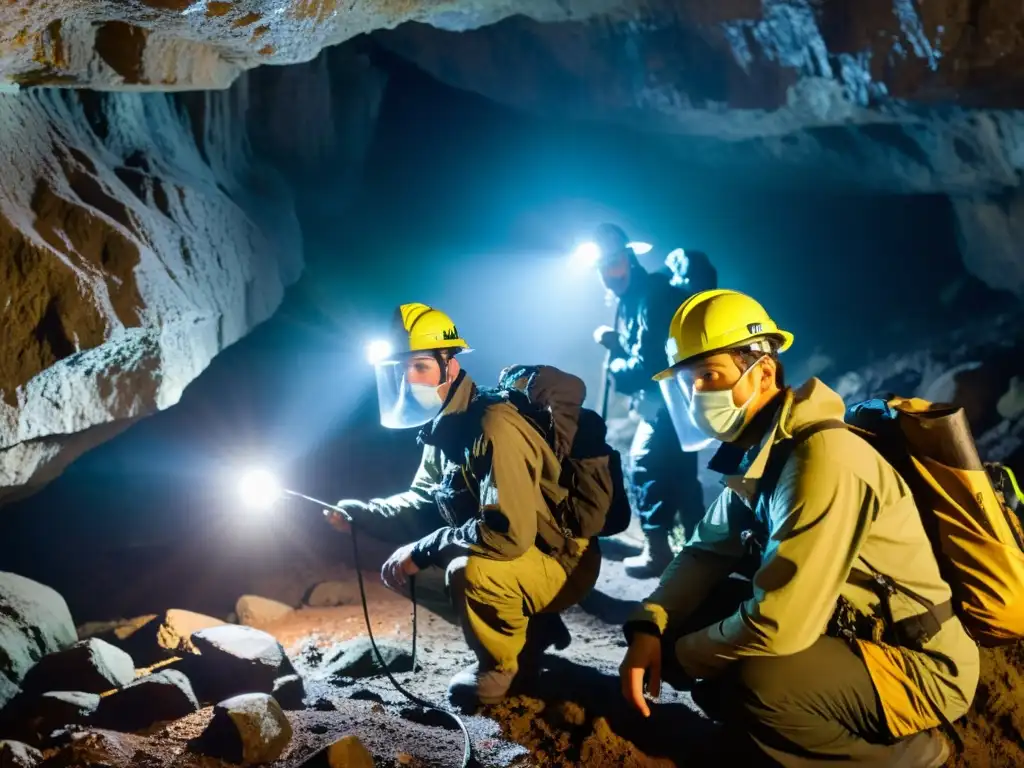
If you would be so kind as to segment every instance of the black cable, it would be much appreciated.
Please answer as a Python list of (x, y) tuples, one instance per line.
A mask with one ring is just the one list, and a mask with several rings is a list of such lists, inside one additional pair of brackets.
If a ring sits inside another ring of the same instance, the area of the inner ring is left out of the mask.
[[(420, 706), (438, 711), (449, 716), (458, 726), (464, 736), (464, 748), (462, 768), (468, 768), (472, 760), (472, 749), (470, 736), (466, 726), (458, 714), (446, 708), (431, 703), (409, 692), (393, 677), (378, 648), (373, 636), (365, 588), (359, 563), (356, 527), (350, 520), (354, 560), (366, 627), (373, 650), (380, 665), (391, 684), (404, 696), (412, 702)], [(413, 605), (413, 624), (412, 653), (413, 661), (412, 672), (416, 672), (416, 655), (417, 615), (414, 584), (410, 581), (410, 594)]]
[(411, 576), (409, 579), (410, 598), (412, 603), (413, 618), (412, 619), (412, 669), (415, 673), (417, 661), (417, 605), (415, 591), (415, 576)]

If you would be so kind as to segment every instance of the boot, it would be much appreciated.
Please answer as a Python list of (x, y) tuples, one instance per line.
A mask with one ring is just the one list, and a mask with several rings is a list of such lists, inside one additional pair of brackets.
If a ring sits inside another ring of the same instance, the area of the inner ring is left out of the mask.
[(529, 621), (525, 645), (519, 656), (519, 678), (531, 679), (537, 676), (541, 671), (544, 653), (551, 647), (561, 651), (569, 646), (572, 639), (569, 631), (559, 613), (540, 613), (532, 616)]
[(473, 713), (479, 704), (490, 705), (500, 703), (506, 696), (517, 673), (491, 668), (486, 670), (478, 660), (451, 678), (448, 688), (449, 702), (457, 709), (465, 713)]
[(634, 557), (626, 558), (623, 562), (627, 574), (635, 578), (658, 578), (672, 560), (674, 555), (669, 544), (667, 531), (647, 531), (645, 545), (641, 554)]
[(564, 650), (570, 645), (572, 638), (569, 630), (559, 613), (539, 613), (532, 616), (529, 621), (527, 633), (526, 648), (540, 656), (552, 646), (558, 650)]

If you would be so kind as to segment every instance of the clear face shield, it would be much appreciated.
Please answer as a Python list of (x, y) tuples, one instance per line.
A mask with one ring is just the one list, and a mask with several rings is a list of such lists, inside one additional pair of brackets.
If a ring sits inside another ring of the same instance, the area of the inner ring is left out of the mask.
[(747, 401), (741, 404), (735, 403), (733, 394), (736, 386), (755, 371), (766, 357), (762, 355), (744, 370), (738, 379), (727, 388), (719, 389), (714, 388), (698, 390), (696, 380), (700, 372), (682, 368), (674, 372), (672, 377), (659, 382), (666, 405), (684, 452), (700, 451), (716, 440), (731, 441), (738, 436), (748, 421), (749, 409), (756, 396), (756, 391), (752, 392)]
[(706, 448), (715, 441), (699, 429), (694, 422), (691, 411), (691, 396), (692, 388), (687, 388), (685, 382), (680, 381), (680, 377), (689, 378), (681, 372), (677, 372), (674, 376), (660, 381), (659, 386), (668, 411), (682, 448), (683, 452), (697, 452)]
[(375, 370), (381, 426), (392, 429), (402, 429), (421, 426), (434, 419), (440, 412), (444, 402), (438, 390), (444, 380), (441, 364), (437, 358), (429, 354), (404, 356), (375, 363)]

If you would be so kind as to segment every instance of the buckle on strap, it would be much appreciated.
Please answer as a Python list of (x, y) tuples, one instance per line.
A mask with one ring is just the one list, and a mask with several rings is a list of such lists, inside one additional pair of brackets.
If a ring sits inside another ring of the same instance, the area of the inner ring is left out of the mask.
[[(898, 645), (914, 650), (919, 650), (939, 633), (943, 624), (955, 616), (953, 605), (950, 599), (937, 606), (911, 590), (902, 587), (890, 578), (872, 568), (872, 574), (867, 574), (854, 570), (850, 572), (848, 583), (871, 590), (879, 597), (882, 619), (889, 634)], [(903, 594), (924, 608), (925, 612), (896, 621), (892, 616), (891, 598), (898, 593)]]
[(896, 637), (909, 648), (920, 649), (940, 632), (943, 624), (955, 616), (952, 601), (947, 601), (939, 605), (935, 605), (921, 614), (903, 619), (894, 623), (893, 629)]

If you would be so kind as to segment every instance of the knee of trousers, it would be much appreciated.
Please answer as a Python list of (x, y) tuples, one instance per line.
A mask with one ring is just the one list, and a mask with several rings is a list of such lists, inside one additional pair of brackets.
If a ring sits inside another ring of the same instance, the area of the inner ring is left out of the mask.
[(522, 564), (515, 561), (503, 561), (471, 555), (466, 560), (459, 570), (457, 578), (461, 579), (464, 594), (479, 598), (486, 597), (485, 603), (506, 597), (511, 598), (522, 594), (520, 571)]
[(771, 656), (746, 658), (738, 661), (730, 672), (734, 695), (730, 698), (733, 706), (741, 716), (753, 716), (758, 719), (792, 710), (795, 699), (793, 689), (813, 685), (813, 679), (808, 679), (808, 671), (800, 658), (801, 654), (789, 656)]

